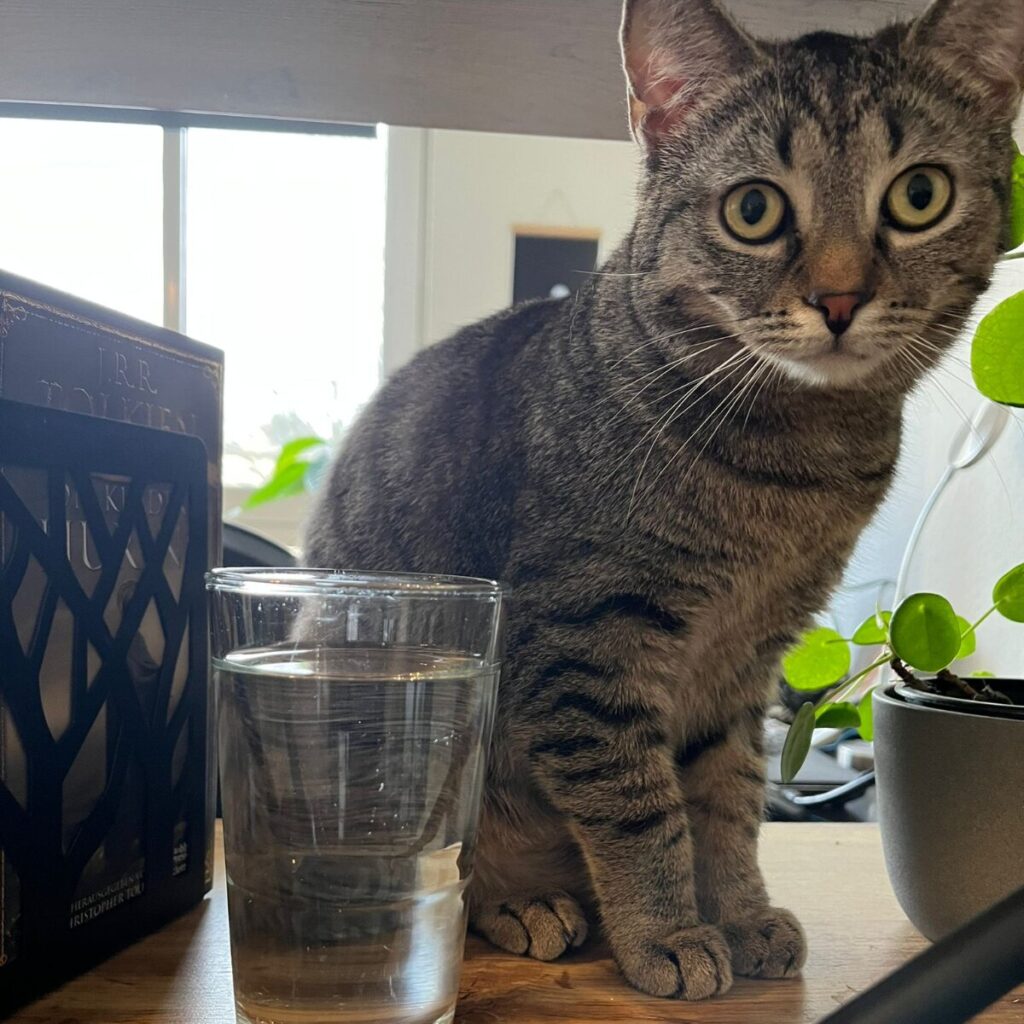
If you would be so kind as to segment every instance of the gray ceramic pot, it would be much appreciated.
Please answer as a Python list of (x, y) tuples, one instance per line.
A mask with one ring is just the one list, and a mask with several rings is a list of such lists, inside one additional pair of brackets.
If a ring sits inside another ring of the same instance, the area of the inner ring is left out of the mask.
[[(893, 889), (908, 918), (929, 940), (940, 938), (1024, 884), (1024, 709), (974, 704), (964, 700), (926, 697), (900, 686), (874, 692), (875, 747), (879, 817), (886, 863)], [(991, 680), (997, 688), (1024, 694), (1024, 682)]]

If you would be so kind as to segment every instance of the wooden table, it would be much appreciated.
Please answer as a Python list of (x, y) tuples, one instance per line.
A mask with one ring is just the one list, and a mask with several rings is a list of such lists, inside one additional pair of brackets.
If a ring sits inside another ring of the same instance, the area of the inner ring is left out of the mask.
[[(671, 1022), (675, 1024), (787, 1024), (814, 1022), (926, 945), (900, 912), (886, 879), (876, 826), (849, 824), (771, 824), (765, 827), (761, 853), (774, 900), (796, 911), (809, 933), (810, 957), (802, 980), (783, 982), (738, 981), (730, 993), (710, 1003), (690, 1004), (646, 998), (627, 987), (601, 947), (587, 948), (561, 961), (546, 965), (497, 952), (479, 940), (470, 938), (457, 1024), (593, 1024), (597, 1022)], [(213, 894), (195, 911), (11, 1018), (11, 1024), (234, 1024), (227, 917), (221, 852), (218, 848), (218, 872)], [(1024, 989), (1008, 996), (976, 1020), (992, 1024), (1024, 1024)]]

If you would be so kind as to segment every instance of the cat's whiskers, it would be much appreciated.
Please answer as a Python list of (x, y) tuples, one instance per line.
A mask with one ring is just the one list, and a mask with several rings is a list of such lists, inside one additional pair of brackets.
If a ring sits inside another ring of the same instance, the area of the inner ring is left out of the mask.
[(957, 334), (965, 334), (972, 333), (980, 323), (980, 319), (972, 316), (966, 318), (937, 312), (931, 314), (928, 321), (929, 324), (938, 327), (943, 327)]
[[(941, 372), (948, 374), (955, 379), (960, 379), (944, 364), (952, 363), (966, 370), (970, 371), (970, 364), (963, 357), (959, 356), (951, 350), (936, 346), (929, 349), (930, 353), (935, 357), (936, 361), (933, 368)], [(910, 338), (913, 336), (907, 333), (906, 338)], [(919, 339), (923, 341), (926, 339)]]
[[(679, 481), (684, 483), (693, 471), (716, 435), (741, 404), (744, 397), (750, 389), (756, 385), (758, 381), (767, 376), (771, 364), (764, 359), (757, 359), (756, 364), (740, 383), (740, 390), (712, 425), (707, 438), (694, 455), (686, 471)], [(691, 442), (695, 440), (710, 418), (709, 416), (679, 448), (666, 466), (666, 470), (689, 446)]]
[[(617, 395), (637, 385), (648, 377), (654, 378), (636, 392), (626, 403), (627, 407), (651, 386), (689, 360), (705, 354), (721, 343), (736, 341), (742, 342), (750, 334), (745, 332), (728, 335), (723, 335), (707, 342), (699, 350), (687, 349), (683, 355), (667, 364), (655, 368), (626, 383), (611, 389), (593, 407), (599, 407)], [(669, 391), (670, 396), (676, 391)], [(613, 420), (618, 418), (618, 413)]]
[[(681, 444), (654, 478), (646, 489), (652, 492), (662, 477), (671, 467), (681, 454), (710, 422), (714, 420), (711, 432), (694, 459), (699, 459), (709, 444), (753, 382), (758, 378), (763, 367), (768, 365), (765, 361), (757, 358), (759, 350), (748, 350), (750, 359), (741, 363), (737, 370), (746, 371), (723, 398)], [(628, 522), (639, 489), (640, 475), (638, 476), (627, 513)]]
[(679, 338), (699, 331), (714, 330), (716, 325), (706, 324), (701, 324), (682, 331), (672, 332), (649, 339), (620, 356), (608, 365), (609, 370), (613, 370), (634, 356), (652, 346)]
[(620, 272), (616, 271), (604, 271), (600, 270), (584, 271), (580, 270), (575, 272), (583, 276), (598, 277), (621, 278), (641, 278), (651, 276), (653, 271)]
[(969, 329), (970, 325), (956, 325), (935, 320), (916, 325), (923, 329), (932, 329), (945, 333), (948, 337), (968, 339), (970, 333)]
[(664, 430), (668, 423), (674, 415), (684, 413), (688, 407), (682, 408), (691, 394), (695, 392), (703, 385), (728, 369), (729, 371), (725, 379), (731, 376), (735, 367), (729, 370), (729, 367), (748, 353), (746, 349), (741, 348), (726, 360), (701, 377), (694, 381), (689, 381), (676, 390), (684, 392), (681, 397), (674, 402), (667, 412), (661, 415), (648, 429), (637, 444), (613, 468), (617, 469), (637, 451), (651, 434), (659, 429)]
[[(908, 343), (900, 348), (898, 352), (902, 362), (906, 365), (919, 385), (923, 383), (930, 370), (935, 367), (927, 367), (913, 351), (911, 338)], [(930, 389), (923, 389), (923, 393), (934, 409), (939, 410), (939, 406), (935, 396)]]
[(765, 360), (766, 364), (770, 367), (770, 372), (763, 377), (757, 389), (751, 398), (744, 421), (743, 428), (745, 432), (748, 425), (750, 415), (761, 396), (773, 380), (778, 385), (780, 381), (784, 379), (785, 374), (781, 366), (777, 363)]
[(724, 326), (731, 326), (748, 321), (750, 317), (744, 317), (693, 326), (683, 330), (670, 332), (650, 339), (621, 356), (609, 365), (609, 369), (614, 369), (629, 358), (641, 351), (655, 344), (676, 339), (695, 332), (705, 330), (717, 330)]
[[(719, 416), (712, 424), (707, 438), (696, 454), (695, 459), (699, 459), (724, 424), (729, 419), (736, 408), (740, 406), (744, 397), (751, 388), (764, 373), (763, 366), (768, 365), (759, 359), (734, 389), (735, 395)], [(708, 417), (689, 437), (682, 447), (688, 446), (692, 440), (696, 440), (699, 434), (712, 417)]]
[[(652, 378), (628, 399), (627, 404), (633, 401), (641, 394), (665, 376), (676, 370), (687, 362), (705, 354), (717, 346), (718, 340), (708, 343), (697, 349), (689, 349), (682, 355), (666, 364), (662, 365), (610, 390), (595, 405), (601, 405), (615, 397), (635, 387), (648, 378)], [(736, 336), (730, 336), (722, 340), (730, 340)]]
[(908, 338), (912, 347), (916, 347), (928, 354), (935, 360), (932, 368), (948, 375), (961, 384), (966, 383), (943, 364), (947, 362), (953, 362), (967, 370), (971, 370), (970, 363), (950, 348), (945, 348), (918, 334), (909, 334)]
[(687, 400), (699, 387), (728, 370), (720, 383), (728, 380), (743, 369), (747, 361), (754, 358), (752, 353), (743, 347), (689, 387), (684, 395), (642, 436), (640, 440), (615, 466), (615, 471), (619, 468), (635, 454), (651, 434), (655, 433), (639, 468), (627, 509), (626, 522), (629, 521), (639, 485), (647, 465), (664, 431), (701, 398), (699, 394), (687, 404)]
[[(632, 411), (641, 400), (641, 395), (658, 381), (659, 377), (649, 382), (634, 394), (627, 398), (625, 402), (603, 426), (606, 431), (621, 420), (626, 414)], [(690, 379), (682, 384), (665, 392), (660, 392), (656, 397), (660, 399), (668, 399), (682, 392), (688, 393), (694, 389), (696, 383)], [(673, 363), (672, 369), (677, 369), (686, 359)], [(713, 347), (713, 345), (693, 355), (701, 355)]]

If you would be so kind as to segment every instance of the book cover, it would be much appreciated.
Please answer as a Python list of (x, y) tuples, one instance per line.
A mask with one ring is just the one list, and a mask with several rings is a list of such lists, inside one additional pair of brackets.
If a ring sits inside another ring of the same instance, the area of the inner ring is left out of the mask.
[[(57, 837), (75, 877), (63, 914), (70, 935), (140, 899), (153, 875), (146, 854), (152, 782), (138, 756), (130, 756), (126, 737), (166, 715), (179, 729), (186, 705), (194, 711), (199, 687), (206, 716), (206, 633), (176, 611), (184, 589), (201, 593), (201, 572), (220, 560), (221, 353), (181, 337), (0, 272), (0, 398), (56, 411), (46, 430), (53, 444), (64, 445), (55, 420), (81, 421), (82, 416), (108, 421), (57, 482), (52, 467), (24, 460), (6, 436), (0, 444), (0, 568), (0, 618), (8, 608), (11, 629), (0, 672), (0, 827), (6, 798), (24, 808), (33, 803), (31, 763), (41, 744), (63, 749)], [(200, 875), (207, 889), (212, 878), (212, 820), (216, 802), (212, 728), (182, 730), (168, 755), (172, 791), (203, 761), (205, 827), (196, 830), (193, 802), (179, 799), (172, 828), (171, 878)], [(25, 884), (4, 850), (0, 850), (0, 969), (19, 960), (26, 930)], [(199, 437), (204, 481), (201, 561), (195, 562), (194, 494), (183, 505), (173, 440), (153, 444), (148, 433)], [(14, 507), (45, 535), (73, 579), (58, 583), (59, 569), (26, 551), (27, 520), (19, 531)], [(94, 680), (112, 671), (130, 685), (134, 699), (89, 704)], [(83, 622), (84, 606), (74, 608), (62, 591), (69, 585), (79, 601), (99, 601), (91, 627), (104, 639), (124, 637), (124, 651), (98, 650)], [(26, 679), (38, 683), (35, 714), (15, 714), (10, 701), (24, 701)], [(200, 758), (192, 747), (201, 732), (205, 749)], [(20, 659), (29, 663), (20, 676), (10, 667)], [(96, 457), (96, 444), (109, 447), (105, 458)], [(50, 461), (65, 459), (66, 451), (51, 451)], [(90, 843), (102, 823), (103, 842)], [(162, 584), (150, 594), (158, 569)]]

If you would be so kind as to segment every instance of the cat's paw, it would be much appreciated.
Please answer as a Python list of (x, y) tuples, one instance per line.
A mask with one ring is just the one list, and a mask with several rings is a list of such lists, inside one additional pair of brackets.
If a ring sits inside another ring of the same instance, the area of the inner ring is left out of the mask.
[(702, 1000), (727, 992), (733, 981), (729, 947), (720, 931), (715, 926), (702, 924), (695, 927), (681, 929), (658, 941), (646, 943), (638, 952), (618, 956), (621, 969), (629, 982), (640, 990), (654, 996), (691, 1000)]
[(544, 961), (555, 960), (569, 949), (579, 947), (587, 938), (588, 926), (582, 908), (574, 898), (563, 892), (555, 892), (543, 896), (491, 902), (482, 906), (474, 912), (472, 922), (474, 928), (495, 945), (510, 952), (529, 956)]
[(766, 907), (749, 917), (723, 924), (722, 928), (732, 953), (732, 969), (738, 975), (768, 979), (779, 979), (796, 977), (806, 961), (806, 942), (801, 926), (788, 910)]

